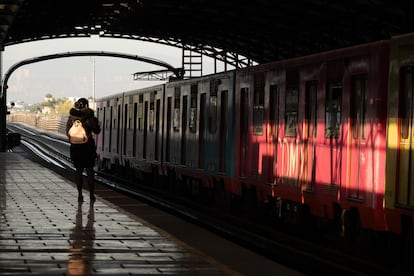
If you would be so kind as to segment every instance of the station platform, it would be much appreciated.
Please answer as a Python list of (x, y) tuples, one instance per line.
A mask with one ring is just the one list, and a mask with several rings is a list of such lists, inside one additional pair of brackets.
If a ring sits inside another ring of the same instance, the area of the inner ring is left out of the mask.
[(75, 184), (56, 173), (16, 153), (0, 153), (0, 275), (115, 275), (119, 276), (126, 275), (230, 275), (234, 272), (189, 248), (189, 247), (153, 226), (98, 196), (94, 203), (89, 202), (88, 191), (84, 191), (85, 202), (78, 204)]

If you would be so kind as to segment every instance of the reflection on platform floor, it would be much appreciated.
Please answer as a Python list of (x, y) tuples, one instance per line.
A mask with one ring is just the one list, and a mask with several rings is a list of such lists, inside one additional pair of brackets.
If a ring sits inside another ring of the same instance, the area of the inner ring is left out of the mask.
[(78, 205), (77, 194), (74, 184), (53, 172), (14, 153), (1, 153), (0, 170), (0, 275), (145, 275), (153, 274), (186, 275), (222, 275), (229, 274), (173, 239), (166, 234), (134, 216), (119, 209), (98, 197), (95, 203), (86, 202)]

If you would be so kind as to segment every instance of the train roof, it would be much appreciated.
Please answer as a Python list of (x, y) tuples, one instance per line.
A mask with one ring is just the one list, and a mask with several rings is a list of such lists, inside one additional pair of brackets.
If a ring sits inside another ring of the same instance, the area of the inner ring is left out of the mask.
[[(271, 70), (277, 68), (293, 68), (301, 66), (328, 63), (346, 59), (357, 55), (373, 53), (373, 51), (388, 48), (391, 40), (381, 40), (348, 47), (341, 48), (314, 54), (298, 57), (277, 61), (269, 62), (245, 68), (238, 68), (237, 70), (238, 74), (247, 74), (253, 72), (266, 71)], [(414, 33), (412, 34), (405, 35), (406, 38), (410, 36), (414, 38)]]

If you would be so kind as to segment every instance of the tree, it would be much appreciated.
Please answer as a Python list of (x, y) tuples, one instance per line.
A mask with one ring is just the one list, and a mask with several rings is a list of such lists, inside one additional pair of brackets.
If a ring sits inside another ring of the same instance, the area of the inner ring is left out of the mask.
[(55, 109), (58, 114), (63, 115), (68, 115), (70, 110), (73, 106), (73, 102), (69, 100), (65, 99), (65, 100), (58, 99), (60, 100), (58, 105), (55, 106)]

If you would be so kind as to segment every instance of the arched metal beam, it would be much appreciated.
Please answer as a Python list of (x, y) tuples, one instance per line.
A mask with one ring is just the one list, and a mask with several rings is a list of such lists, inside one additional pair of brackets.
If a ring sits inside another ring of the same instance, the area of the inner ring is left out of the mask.
[(19, 62), (10, 67), (3, 77), (1, 88), (0, 99), (0, 152), (4, 152), (7, 148), (6, 125), (6, 117), (7, 113), (6, 100), (8, 85), (8, 81), (12, 73), (17, 69), (25, 65), (39, 62), (47, 60), (69, 57), (92, 56), (101, 56), (121, 58), (139, 61), (148, 63), (160, 66), (165, 68), (169, 70), (175, 74), (176, 78), (182, 78), (184, 74), (184, 70), (181, 68), (176, 68), (169, 64), (165, 62), (147, 57), (126, 54), (114, 52), (96, 51), (77, 51), (75, 52), (69, 52), (46, 55), (28, 59)]
[(7, 86), (8, 80), (13, 72), (20, 67), (25, 65), (43, 61), (48, 60), (69, 57), (94, 56), (100, 56), (113, 57), (133, 60), (140, 61), (160, 66), (165, 68), (175, 74), (176, 78), (180, 79), (184, 75), (183, 68), (177, 68), (165, 62), (158, 60), (152, 58), (115, 52), (97, 51), (76, 51), (74, 52), (69, 52), (59, 53), (41, 56), (24, 60), (17, 63), (10, 67), (3, 77), (2, 84), (2, 90), (0, 96), (2, 98), (8, 88)]

